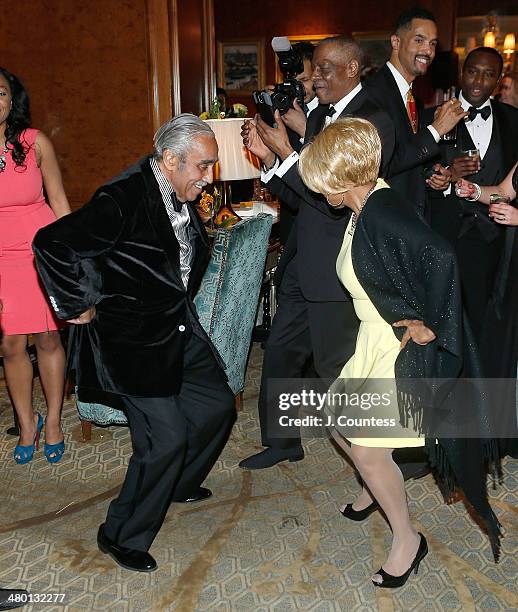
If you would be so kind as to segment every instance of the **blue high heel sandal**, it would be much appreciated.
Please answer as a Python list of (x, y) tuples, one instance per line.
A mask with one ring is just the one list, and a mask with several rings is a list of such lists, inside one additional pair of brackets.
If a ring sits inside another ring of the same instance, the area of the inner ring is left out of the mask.
[(65, 444), (64, 440), (55, 444), (49, 444), (45, 442), (44, 447), (44, 453), (46, 458), (49, 463), (56, 463), (60, 461), (64, 453), (65, 449)]
[(44, 424), (43, 417), (38, 412), (38, 418), (37, 429), (34, 437), (34, 441), (32, 445), (25, 446), (21, 445), (16, 445), (13, 455), (14, 459), (17, 464), (25, 464), (29, 462), (33, 459), (34, 450), (38, 450), (39, 446), (39, 440), (42, 429)]

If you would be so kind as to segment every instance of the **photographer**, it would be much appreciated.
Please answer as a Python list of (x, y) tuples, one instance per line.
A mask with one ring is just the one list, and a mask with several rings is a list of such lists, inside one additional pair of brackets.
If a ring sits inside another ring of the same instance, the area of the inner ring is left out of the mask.
[[(298, 154), (290, 143), (285, 124), (277, 110), (274, 117), (278, 127), (270, 127), (258, 116), (252, 121), (246, 121), (242, 132), (245, 145), (262, 160), (265, 170), (261, 176), (272, 192), (299, 210), (278, 267), (279, 302), (265, 350), (259, 401), (259, 413), (264, 451), (242, 461), (239, 466), (246, 469), (263, 469), (285, 460), (295, 461), (304, 458), (300, 438), (281, 438), (278, 432), (269, 431), (268, 422), (274, 408), (268, 405), (267, 388), (268, 378), (301, 378), (306, 363), (312, 358), (318, 375), (323, 378), (335, 378), (354, 351), (358, 322), (351, 303), (336, 274), (336, 261), (350, 214), (331, 211), (324, 198), (309, 191), (301, 181), (297, 168)], [(394, 139), (390, 118), (369, 100), (360, 83), (361, 51), (355, 40), (341, 37), (324, 40), (316, 47), (312, 64), (312, 79), (320, 105), (309, 116), (305, 139), (306, 143), (322, 129), (326, 120), (330, 123), (340, 116), (351, 115), (367, 118), (375, 124), (382, 138), (384, 159), (388, 161), (392, 155)]]
[[(312, 69), (311, 64), (315, 47), (311, 42), (300, 42), (292, 46), (292, 57), (302, 60), (303, 70), (295, 75), (295, 79), (303, 85), (304, 91), (304, 106), (300, 106), (295, 98), (292, 106), (282, 117), (283, 122), (286, 126), (290, 143), (294, 150), (300, 151), (304, 140), (307, 119), (313, 110), (318, 106), (319, 102), (315, 92), (312, 79)], [(288, 201), (281, 200), (279, 224), (279, 238), (282, 244), (286, 243), (297, 214), (298, 204), (294, 206)], [(275, 86), (270, 86), (266, 88), (271, 93), (275, 90)]]
[[(305, 92), (304, 101), (304, 106), (302, 109), (295, 98), (293, 102), (293, 107), (285, 113), (282, 117), (283, 122), (288, 129), (288, 133), (293, 132), (296, 136), (295, 144), (294, 149), (299, 151), (304, 139), (307, 119), (312, 111), (317, 107), (319, 102), (314, 87), (312, 79), (312, 69), (311, 64), (315, 48), (314, 45), (308, 42), (301, 42), (293, 45), (293, 52), (297, 54), (302, 58), (304, 71), (296, 75), (295, 79), (303, 84)], [(292, 142), (291, 136), (289, 141)]]

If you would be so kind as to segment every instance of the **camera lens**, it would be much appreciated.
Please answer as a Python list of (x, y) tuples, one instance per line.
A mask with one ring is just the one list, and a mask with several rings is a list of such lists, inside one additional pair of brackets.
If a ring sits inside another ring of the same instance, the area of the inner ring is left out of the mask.
[(290, 109), (292, 105), (292, 99), (287, 93), (281, 92), (277, 92), (272, 96), (272, 100), (274, 108), (280, 111), (281, 115), (286, 113)]

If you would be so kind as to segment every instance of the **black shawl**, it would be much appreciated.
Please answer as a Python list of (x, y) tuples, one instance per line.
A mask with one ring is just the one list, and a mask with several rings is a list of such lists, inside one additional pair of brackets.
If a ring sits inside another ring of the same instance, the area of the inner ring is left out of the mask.
[[(488, 502), (486, 486), (487, 463), (495, 474), (498, 469), (496, 443), (490, 436), (492, 430), (485, 405), (476, 397), (460, 400), (455, 388), (459, 378), (482, 378), (477, 350), (462, 310), (460, 280), (455, 256), (449, 244), (421, 220), (410, 205), (391, 189), (379, 189), (370, 196), (358, 220), (352, 244), (352, 259), (357, 278), (382, 317), (389, 324), (404, 319), (422, 320), (438, 337), (425, 347), (410, 341), (400, 353), (395, 364), (395, 371), (401, 420), (404, 425), (411, 414), (418, 430), (426, 436), (426, 450), (443, 492), (447, 499), (459, 487), (486, 526), (496, 559), (498, 555), (500, 526)], [(478, 430), (484, 432), (483, 439), (453, 438), (427, 437), (427, 431), (437, 431), (437, 416), (455, 423), (476, 418)], [(421, 378), (431, 379), (437, 382), (430, 395), (422, 394), (422, 386), (411, 384)], [(401, 340), (405, 328), (394, 328), (395, 335)]]

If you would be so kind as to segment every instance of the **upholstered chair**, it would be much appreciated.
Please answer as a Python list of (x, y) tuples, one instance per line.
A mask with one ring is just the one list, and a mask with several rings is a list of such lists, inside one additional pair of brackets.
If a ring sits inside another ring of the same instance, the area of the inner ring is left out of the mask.
[[(273, 220), (272, 215), (260, 214), (258, 216), (240, 221), (231, 228), (216, 230), (209, 263), (194, 301), (202, 326), (208, 334), (226, 365), (225, 369), (230, 387), (236, 396), (236, 409), (240, 408), (246, 368), (263, 276), (269, 238)], [(123, 411), (82, 396), (83, 401), (77, 400), (77, 406), (81, 422), (84, 441), (90, 439), (92, 422), (103, 425), (128, 423)]]

